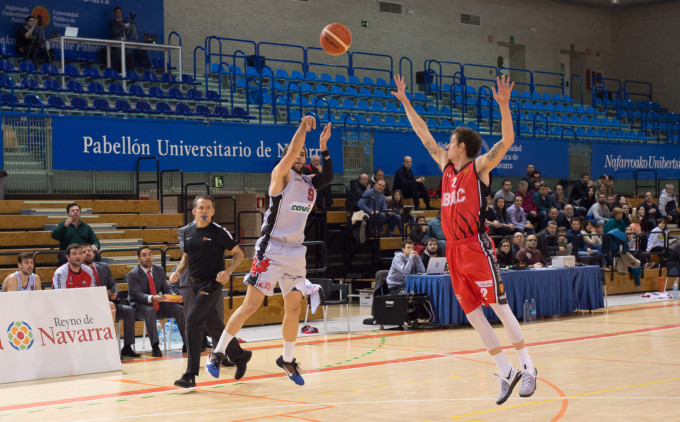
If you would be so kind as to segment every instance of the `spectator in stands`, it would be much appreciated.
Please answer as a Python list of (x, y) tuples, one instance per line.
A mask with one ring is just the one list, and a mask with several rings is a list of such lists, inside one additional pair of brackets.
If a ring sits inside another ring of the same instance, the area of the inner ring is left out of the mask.
[(430, 258), (435, 257), (444, 257), (444, 251), (438, 248), (437, 239), (433, 238), (428, 238), (426, 247), (420, 255), (424, 267), (426, 270), (429, 263)]
[(557, 244), (560, 252), (565, 253), (568, 255), (571, 255), (574, 246), (569, 241), (567, 237), (567, 229), (564, 227), (557, 227)]
[(645, 201), (639, 205), (644, 208), (647, 221), (647, 227), (650, 229), (654, 228), (657, 224), (656, 220), (659, 218), (660, 214), (658, 206), (653, 201), (653, 197), (651, 192), (645, 192)]
[(24, 59), (28, 60), (37, 66), (40, 60), (49, 61), (48, 54), (43, 40), (39, 38), (40, 34), (39, 24), (36, 18), (32, 16), (28, 16), (25, 20), (24, 25), (17, 30), (15, 46), (16, 52)]
[(128, 298), (129, 303), (135, 310), (136, 319), (145, 322), (146, 327), (152, 347), (152, 357), (163, 357), (160, 349), (156, 322), (158, 318), (174, 318), (180, 331), (181, 337), (185, 342), (185, 319), (182, 305), (175, 303), (170, 287), (167, 282), (165, 270), (161, 267), (153, 264), (153, 254), (149, 246), (142, 246), (137, 251), (139, 265), (132, 269), (127, 277), (129, 289)]
[(557, 252), (562, 250), (558, 244), (557, 234), (558, 226), (556, 221), (551, 220), (544, 229), (540, 231), (536, 234), (539, 244), (535, 245), (541, 250), (545, 251), (547, 257), (555, 256)]
[(552, 220), (556, 221), (560, 214), (557, 208), (552, 208), (551, 207), (547, 214), (548, 220), (548, 221)]
[[(55, 229), (51, 233), (51, 237), (59, 242), (60, 251), (64, 251), (70, 244), (89, 244), (95, 254), (96, 254), (100, 247), (99, 241), (96, 235), (92, 229), (88, 224), (81, 221), (81, 208), (77, 203), (73, 202), (66, 206), (68, 217), (64, 222), (59, 223)], [(66, 260), (65, 255), (59, 255), (59, 265), (63, 264)]]
[(513, 203), (515, 195), (512, 192), (512, 184), (510, 180), (504, 180), (501, 189), (497, 191), (494, 196), (494, 200), (502, 196), (505, 200), (506, 204), (510, 204)]
[(565, 206), (567, 205), (566, 199), (565, 199), (562, 186), (558, 184), (555, 188), (554, 192), (550, 195), (551, 206), (555, 208), (559, 211), (563, 211)]
[[(497, 262), (501, 268), (510, 267), (516, 263), (515, 256), (512, 252), (512, 245), (511, 238), (506, 237), (500, 241), (499, 245), (496, 251)], [(516, 233), (521, 236), (521, 233)]]
[(525, 236), (521, 232), (517, 232), (513, 234), (511, 248), (512, 246), (512, 255), (516, 262), (516, 256), (520, 249), (524, 248), (525, 246)]
[(534, 194), (539, 191), (541, 184), (540, 180), (535, 180), (531, 182), (529, 182), (529, 188), (528, 193), (533, 197)]
[(607, 181), (608, 181), (608, 177), (606, 174), (602, 174), (595, 185), (595, 191), (597, 195), (602, 194), (606, 196), (610, 194)]
[(349, 207), (352, 212), (358, 211), (359, 209), (358, 204), (363, 194), (368, 188), (369, 178), (367, 174), (361, 174), (358, 179), (350, 181), (350, 186), (348, 194)]
[[(489, 227), (491, 235), (499, 235), (506, 236), (510, 235), (515, 231), (515, 227), (509, 220), (505, 204), (506, 204), (504, 197), (496, 198), (491, 209), (492, 216), (490, 213), (487, 217), (493, 217), (493, 219), (486, 218), (485, 224)], [(488, 198), (491, 198), (490, 194)]]
[(626, 227), (630, 225), (631, 224), (630, 213), (630, 206), (627, 204), (623, 204), (621, 207), (623, 214), (623, 219), (626, 226)]
[(583, 173), (580, 181), (573, 186), (569, 196), (569, 201), (572, 205), (576, 204), (583, 198), (587, 197), (588, 185), (589, 180), (590, 182), (590, 177), (588, 173)]
[(414, 247), (417, 253), (421, 253), (424, 249), (427, 243), (426, 235), (428, 227), (425, 216), (418, 216), (415, 222), (415, 226), (411, 226), (409, 237), (414, 243)]
[(439, 212), (437, 216), (429, 222), (425, 237), (426, 240), (433, 237), (437, 239), (439, 249), (445, 250), (446, 246), (446, 239), (443, 231), (441, 225), (441, 212)]
[(526, 181), (528, 183), (532, 182), (532, 180), (534, 173), (535, 169), (533, 164), (528, 164), (527, 167), (525, 174), (522, 178), (522, 180)]
[(649, 232), (657, 225), (650, 223), (654, 220), (648, 218), (647, 215), (646, 208), (641, 204), (638, 208), (636, 214), (638, 218), (638, 222), (640, 230), (643, 234), (645, 232)]
[(661, 194), (659, 198), (659, 204), (658, 206), (660, 215), (668, 220), (669, 223), (678, 223), (680, 216), (678, 209), (678, 204), (676, 198), (674, 194), (674, 184), (667, 184)]
[(121, 357), (140, 357), (141, 355), (135, 352), (132, 347), (135, 343), (135, 310), (130, 306), (120, 303), (118, 296), (119, 293), (117, 285), (110, 268), (107, 263), (94, 261), (95, 256), (93, 250), (86, 243), (82, 245), (83, 257), (83, 263), (92, 269), (97, 285), (106, 287), (109, 300), (115, 308), (116, 314), (116, 321), (123, 320), (124, 340), (124, 346), (120, 352)]
[(4, 279), (2, 286), (2, 292), (15, 291), (28, 291), (41, 290), (41, 281), (39, 276), (33, 272), (35, 266), (33, 254), (32, 252), (22, 252), (18, 254), (18, 271), (10, 274)]
[[(324, 188), (317, 191), (316, 205), (319, 210), (323, 210), (332, 207), (333, 203), (333, 196), (331, 186), (327, 186)], [(303, 174), (308, 175), (313, 178), (317, 175), (321, 174), (322, 169), (321, 162), (321, 157), (318, 155), (313, 155), (310, 159), (310, 163), (303, 167), (302, 172)]]
[(615, 207), (612, 211), (612, 217), (603, 225), (603, 233), (608, 234), (607, 238), (603, 240), (603, 242), (608, 241), (609, 251), (619, 251), (619, 257), (623, 258), (624, 266), (634, 268), (640, 266), (640, 261), (636, 259), (629, 253), (628, 244), (628, 240), (625, 234), (625, 225), (622, 219), (622, 212), (621, 208)]
[(360, 209), (369, 216), (369, 222), (375, 224), (379, 233), (381, 233), (386, 222), (388, 226), (387, 234), (391, 236), (394, 232), (394, 228), (398, 226), (402, 231), (403, 227), (401, 215), (388, 209), (386, 205), (386, 200), (383, 192), (385, 185), (385, 181), (380, 179), (373, 188), (367, 189), (363, 194), (358, 204)]
[(517, 253), (516, 258), (519, 263), (524, 263), (527, 265), (532, 265), (539, 268), (548, 265), (541, 253), (537, 248), (537, 239), (536, 235), (529, 235), (526, 240), (526, 246)]
[[(404, 207), (403, 200), (403, 193), (399, 190), (395, 190), (392, 195), (393, 196), (388, 197), (386, 196), (387, 205), (387, 209), (394, 213), (396, 215), (400, 216), (398, 223), (398, 228), (400, 233), (404, 236), (404, 222), (412, 223), (414, 220), (414, 218), (410, 211)], [(383, 182), (385, 180), (380, 179), (378, 180)]]
[[(383, 169), (377, 169), (369, 182), (370, 186), (374, 186), (379, 180), (384, 180), (385, 182), (385, 188), (384, 192), (383, 192), (386, 197), (387, 201), (389, 201), (391, 196), (392, 196), (392, 191), (389, 187), (389, 185), (385, 179), (384, 177), (384, 173)], [(403, 196), (403, 191), (402, 194)]]
[(657, 221), (657, 226), (651, 232), (649, 236), (646, 251), (653, 253), (662, 253), (666, 257), (670, 257), (670, 252), (668, 246), (666, 242), (667, 234), (666, 228), (667, 224), (667, 220), (664, 218), (659, 218)]
[(630, 203), (628, 199), (625, 195), (619, 195), (621, 194), (617, 195), (616, 196), (617, 200), (616, 201), (619, 207), (623, 208), (624, 205), (628, 205), (630, 209)]
[[(131, 25), (134, 25), (130, 20), (122, 18), (123, 14), (121, 7), (114, 7), (114, 18), (109, 25), (111, 33), (111, 38), (115, 40), (126, 41), (130, 40), (131, 32)], [(110, 53), (111, 67), (122, 72), (121, 49), (117, 47), (112, 47)], [(126, 62), (126, 70), (134, 70), (134, 56), (132, 52), (129, 48), (126, 48), (126, 54), (125, 58)]]
[(611, 194), (608, 194), (606, 198), (606, 204), (609, 211), (613, 210), (613, 208), (617, 207), (616, 199), (615, 195)]
[(592, 186), (587, 189), (586, 196), (580, 200), (578, 204), (580, 209), (585, 210), (581, 215), (585, 216), (593, 205), (597, 202), (597, 198), (594, 193), (595, 191)]
[(406, 155), (403, 159), (403, 165), (395, 172), (394, 183), (394, 189), (400, 189), (403, 193), (405, 198), (412, 198), (414, 203), (414, 209), (416, 210), (420, 209), (420, 199), (422, 198), (425, 204), (427, 210), (431, 210), (436, 209), (430, 205), (430, 199), (424, 184), (425, 180), (422, 176), (416, 179), (411, 170), (412, 164), (412, 158)]
[(607, 207), (604, 194), (600, 193), (598, 196), (598, 202), (591, 207), (588, 212), (588, 216), (593, 220), (602, 224), (606, 223), (611, 217), (611, 213), (608, 207)]
[(574, 213), (574, 206), (570, 204), (566, 204), (563, 213), (559, 215), (556, 220), (559, 227), (564, 227), (569, 229), (571, 225), (571, 221), (575, 218)]
[[(627, 227), (626, 228), (626, 235), (628, 239), (628, 245), (629, 251), (635, 258), (639, 260), (644, 267), (644, 269), (649, 269), (654, 267), (654, 262), (647, 262), (647, 258), (642, 247), (641, 242), (642, 239), (639, 234), (636, 234), (632, 225)], [(680, 249), (676, 248), (676, 250), (680, 250)], [(646, 237), (645, 240), (646, 243)]]
[(584, 222), (584, 227), (581, 231), (582, 236), (578, 239), (578, 254), (579, 258), (587, 258), (589, 264), (596, 263), (602, 267), (606, 266), (606, 262), (602, 250), (602, 241), (596, 230), (600, 224), (588, 220)]
[(552, 206), (551, 199), (548, 193), (549, 189), (547, 185), (541, 184), (538, 191), (533, 194), (532, 197), (533, 201), (537, 208), (537, 213), (539, 216), (539, 221), (543, 221), (545, 223), (540, 227), (544, 229), (544, 225), (547, 224), (547, 216), (548, 212)]
[(538, 215), (537, 208), (535, 204), (531, 195), (528, 190), (529, 186), (526, 181), (523, 180), (519, 182), (519, 190), (515, 193), (516, 197), (518, 195), (522, 196), (523, 199), (521, 207), (526, 211), (526, 218), (536, 227), (540, 226), (538, 219)]
[(526, 213), (522, 206), (523, 196), (519, 194), (515, 196), (514, 202), (512, 206), (508, 207), (507, 212), (509, 222), (513, 225), (515, 230), (523, 233), (525, 232), (530, 233), (534, 233), (534, 225), (527, 221)]
[(387, 283), (390, 294), (397, 294), (404, 289), (406, 276), (410, 274), (416, 274), (425, 272), (425, 268), (421, 259), (415, 251), (413, 241), (406, 239), (402, 241), (401, 247), (402, 253), (396, 254), (392, 262), (387, 278)]
[(612, 175), (608, 175), (606, 185), (607, 183), (607, 188), (608, 194), (614, 194), (614, 178)]

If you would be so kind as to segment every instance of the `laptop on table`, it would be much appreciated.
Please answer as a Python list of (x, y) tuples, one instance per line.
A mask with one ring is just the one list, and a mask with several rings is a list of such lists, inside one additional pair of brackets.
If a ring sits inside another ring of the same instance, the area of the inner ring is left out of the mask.
[(432, 257), (429, 261), (425, 274), (432, 275), (443, 274), (445, 270), (447, 262), (445, 257)]
[(77, 37), (78, 35), (78, 28), (76, 27), (66, 27), (65, 30), (64, 36), (67, 37)]

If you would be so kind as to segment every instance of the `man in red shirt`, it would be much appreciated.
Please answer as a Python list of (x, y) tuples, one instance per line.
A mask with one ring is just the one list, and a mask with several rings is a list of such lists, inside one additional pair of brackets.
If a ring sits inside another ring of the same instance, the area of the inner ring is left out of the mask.
[[(460, 127), (455, 129), (445, 150), (440, 147), (430, 133), (426, 124), (415, 111), (406, 95), (403, 76), (396, 76), (397, 92), (391, 93), (402, 102), (408, 118), (416, 134), (443, 172), (441, 208), (442, 226), (447, 242), (446, 251), (454, 291), (469, 321), (478, 333), (484, 345), (497, 365), (501, 391), (496, 401), (499, 405), (505, 402), (521, 378), (520, 396), (527, 397), (534, 393), (536, 386), (536, 370), (529, 356), (519, 324), (508, 305), (494, 250), (493, 243), (486, 233), (482, 214), (486, 196), (490, 194), (491, 170), (498, 165), (515, 140), (509, 103), (513, 84), (507, 77), (497, 78), (498, 91), (492, 88), (494, 98), (499, 105), (502, 119), (502, 138), (487, 153), (478, 156), (483, 141), (476, 131)], [(505, 357), (498, 339), (482, 311), (481, 305), (490, 306), (498, 316), (506, 329), (519, 357), (521, 369), (516, 369)]]
[(56, 269), (53, 278), (52, 289), (64, 289), (90, 287), (96, 287), (97, 283), (95, 279), (94, 274), (90, 267), (82, 265), (84, 259), (84, 255), (80, 244), (70, 244), (66, 249), (67, 263)]

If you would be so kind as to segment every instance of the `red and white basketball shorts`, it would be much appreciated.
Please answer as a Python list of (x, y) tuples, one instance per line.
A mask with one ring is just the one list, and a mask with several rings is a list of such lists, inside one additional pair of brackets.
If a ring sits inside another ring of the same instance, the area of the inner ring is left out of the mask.
[(447, 240), (446, 255), (451, 277), (453, 289), (457, 299), (466, 314), (471, 312), (481, 305), (487, 306), (491, 303), (507, 304), (507, 299), (495, 254), (493, 242), (486, 234), (482, 233), (476, 236), (456, 241)]

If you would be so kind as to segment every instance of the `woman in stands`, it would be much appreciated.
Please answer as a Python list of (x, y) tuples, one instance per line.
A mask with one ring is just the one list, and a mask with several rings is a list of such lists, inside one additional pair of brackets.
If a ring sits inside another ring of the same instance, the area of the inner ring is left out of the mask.
[(559, 211), (563, 211), (565, 206), (567, 202), (564, 196), (563, 187), (559, 184), (555, 186), (554, 192), (550, 195), (551, 205)]
[(667, 246), (666, 240), (667, 236), (666, 226), (668, 221), (664, 218), (659, 218), (657, 221), (657, 227), (652, 230), (649, 236), (646, 249), (647, 252), (662, 254), (666, 258), (670, 257), (670, 250)]
[(621, 207), (623, 212), (623, 216), (622, 218), (627, 228), (631, 223), (630, 212), (630, 208), (629, 204), (622, 204)]
[(426, 242), (425, 238), (428, 226), (426, 222), (426, 218), (423, 216), (419, 216), (415, 222), (415, 226), (411, 226), (409, 238), (414, 241), (414, 248), (420, 255), (426, 246)]
[(587, 196), (579, 201), (579, 206), (586, 209), (587, 210), (589, 210), (592, 205), (598, 200), (595, 196), (595, 189), (592, 187), (588, 187), (587, 194)]
[(516, 261), (515, 256), (512, 252), (512, 245), (511, 238), (506, 237), (500, 242), (498, 247), (496, 250), (496, 254), (498, 263), (501, 268), (506, 267), (510, 267), (515, 265)]
[(508, 236), (512, 234), (515, 230), (515, 226), (511, 224), (507, 215), (505, 199), (503, 197), (499, 197), (494, 201), (493, 210), (494, 216), (496, 220), (501, 226), (490, 231), (492, 235), (497, 235)]
[(596, 226), (592, 221), (586, 220), (584, 223), (584, 227), (581, 231), (582, 236), (578, 242), (578, 256), (581, 258), (590, 258), (590, 262), (591, 264), (599, 261), (599, 265), (603, 267), (607, 265), (602, 253), (602, 242), (600, 237), (597, 233)]
[(404, 221), (408, 221), (408, 223), (413, 223), (414, 218), (409, 211), (404, 208), (403, 199), (403, 195), (400, 189), (396, 189), (392, 194), (391, 200), (387, 201), (386, 206), (388, 210), (401, 215), (401, 220), (398, 225), (399, 233), (404, 237)]

